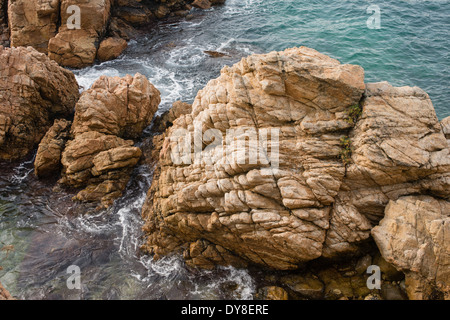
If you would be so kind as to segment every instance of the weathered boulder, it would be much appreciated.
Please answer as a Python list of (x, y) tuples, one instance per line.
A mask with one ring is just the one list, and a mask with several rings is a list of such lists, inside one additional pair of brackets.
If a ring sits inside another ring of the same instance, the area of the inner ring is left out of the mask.
[(58, 34), (49, 41), (48, 48), (49, 57), (63, 66), (75, 68), (81, 68), (91, 65), (95, 60), (99, 43), (99, 39), (105, 34), (111, 11), (111, 0), (86, 0), (78, 1), (76, 5), (80, 8), (81, 21), (80, 28), (70, 29), (67, 22), (73, 13), (68, 8), (74, 3), (69, 0), (61, 0), (61, 19), (62, 23)]
[(135, 139), (139, 137), (144, 129), (150, 124), (161, 100), (159, 91), (151, 84), (145, 76), (138, 73), (134, 76), (129, 75), (122, 77), (110, 77), (102, 76), (93, 84), (89, 90), (83, 92), (76, 106), (74, 121), (72, 128), (72, 133), (75, 136), (84, 132), (95, 131), (106, 134), (115, 135), (127, 139)]
[[(160, 165), (143, 211), (148, 239), (146, 250), (160, 256), (203, 238), (209, 242), (209, 260), (227, 262), (220, 254), (224, 252), (235, 254), (238, 259), (279, 269), (296, 268), (299, 263), (320, 257), (329, 224), (329, 213), (345, 174), (345, 165), (338, 159), (341, 152), (340, 137), (353, 126), (346, 120), (348, 107), (359, 103), (365, 88), (363, 70), (360, 66), (344, 65), (314, 50), (303, 47), (264, 55), (249, 56), (231, 68), (225, 66), (220, 77), (210, 82), (207, 87), (199, 92), (191, 114), (179, 117), (168, 131), (160, 156)], [(198, 155), (187, 154), (187, 162), (179, 163), (175, 156), (183, 144), (177, 139), (190, 136), (206, 137), (210, 141), (194, 142), (206, 151), (200, 161), (193, 161)], [(260, 159), (249, 159), (240, 143), (253, 135), (260, 136), (251, 146), (267, 144), (266, 148), (251, 151)], [(212, 140), (208, 133), (220, 134), (220, 142), (206, 148)], [(185, 254), (189, 263), (197, 264), (189, 254)], [(235, 133), (222, 139), (230, 129), (236, 129)], [(215, 251), (220, 253), (217, 257), (212, 257)]]
[(372, 234), (384, 258), (398, 269), (406, 273), (407, 291), (410, 299), (430, 299), (436, 290), (443, 292), (447, 299), (450, 297), (450, 201), (439, 199), (428, 196), (405, 196), (389, 203), (385, 210), (385, 215), (380, 224), (372, 229)]
[(74, 120), (71, 130), (72, 139), (68, 141), (62, 155), (61, 162), (63, 167), (60, 182), (65, 185), (77, 188), (83, 188), (75, 198), (81, 201), (101, 201), (102, 205), (106, 207), (112, 204), (113, 200), (121, 195), (129, 180), (131, 172), (140, 159), (142, 154), (140, 148), (134, 147), (135, 141), (125, 139), (137, 139), (145, 128), (149, 125), (160, 103), (160, 93), (143, 75), (137, 74), (133, 77), (129, 75), (122, 78), (116, 77), (110, 78), (103, 76), (96, 81), (89, 90), (83, 92), (76, 106)]
[(303, 47), (247, 57), (232, 67), (225, 67), (218, 79), (212, 81), (197, 95), (190, 114), (180, 116), (165, 133), (152, 141), (159, 155), (159, 163), (142, 212), (147, 241), (142, 248), (157, 258), (174, 251), (183, 251), (188, 264), (204, 267), (220, 264), (244, 265), (250, 263), (277, 269), (296, 269), (299, 264), (322, 257), (336, 260), (346, 255), (359, 254), (361, 246), (370, 238), (370, 231), (382, 219), (387, 202), (409, 194), (433, 194), (440, 197), (449, 197), (449, 152), (448, 145), (428, 95), (418, 88), (395, 88), (386, 83), (364, 85), (364, 72), (360, 66), (345, 65), (312, 49)]
[(11, 34), (10, 38), (11, 42), (11, 46), (15, 47), (22, 46), (31, 46), (40, 52), (47, 53), (49, 40), (55, 36), (57, 32), (57, 25), (59, 16), (60, 0), (16, 0), (9, 1), (8, 10), (8, 18)]
[(352, 150), (351, 162), (347, 167), (346, 174), (331, 214), (330, 225), (324, 251), (325, 257), (336, 257), (344, 253), (357, 251), (361, 241), (370, 237), (370, 230), (383, 218), (385, 208), (390, 200), (396, 200), (402, 196), (412, 194), (433, 194), (447, 199), (450, 195), (450, 159), (448, 145), (429, 97), (422, 89), (406, 87), (397, 88), (385, 83), (368, 84), (362, 107), (362, 115), (349, 136)]
[(55, 118), (71, 116), (79, 96), (79, 88), (73, 73), (62, 68), (42, 54), (30, 47), (4, 48), (0, 46), (0, 160), (13, 160), (21, 158), (31, 151), (33, 147), (39, 143), (53, 122)]
[(35, 174), (39, 177), (46, 177), (55, 174), (59, 174), (61, 167), (61, 156), (66, 144), (66, 143), (70, 136), (70, 132), (71, 122), (64, 119), (55, 120), (53, 125), (46, 134), (40, 143), (37, 152), (34, 165), (35, 167)]
[(115, 38), (111, 37), (106, 39), (101, 42), (97, 52), (97, 58), (101, 61), (107, 61), (115, 59), (120, 56), (127, 47), (128, 46), (127, 41), (121, 38)]

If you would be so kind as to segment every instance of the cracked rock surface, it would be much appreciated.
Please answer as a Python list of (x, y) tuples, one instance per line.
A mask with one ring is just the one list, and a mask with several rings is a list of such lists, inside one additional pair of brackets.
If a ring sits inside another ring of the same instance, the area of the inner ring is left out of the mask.
[[(197, 95), (190, 114), (181, 115), (164, 134), (153, 139), (160, 159), (142, 212), (147, 240), (143, 248), (157, 258), (175, 251), (182, 251), (188, 264), (208, 268), (218, 265), (238, 265), (256, 264), (275, 269), (296, 269), (299, 264), (322, 257), (334, 259), (359, 252), (360, 246), (369, 239), (371, 230), (382, 219), (387, 203), (409, 194), (426, 194), (449, 199), (449, 150), (447, 142), (428, 95), (419, 88), (395, 88), (386, 83), (364, 84), (364, 70), (359, 66), (345, 65), (312, 49), (302, 47), (261, 55), (252, 55), (233, 66), (224, 68), (219, 78), (211, 81)], [(344, 136), (351, 142), (348, 163), (342, 161)], [(362, 108), (358, 121), (351, 121), (350, 110)], [(230, 139), (229, 131), (235, 129)], [(254, 161), (250, 155), (258, 155)]]

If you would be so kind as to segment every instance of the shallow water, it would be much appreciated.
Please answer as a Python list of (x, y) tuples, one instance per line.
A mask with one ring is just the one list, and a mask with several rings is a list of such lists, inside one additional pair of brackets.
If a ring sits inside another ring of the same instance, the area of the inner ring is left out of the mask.
[[(346, 63), (358, 64), (366, 68), (366, 82), (388, 81), (395, 85), (417, 85), (429, 93), (440, 119), (450, 115), (448, 104), (450, 93), (449, 55), (450, 39), (447, 34), (450, 24), (450, 1), (376, 1), (381, 10), (381, 30), (372, 30), (367, 27), (367, 7), (376, 2), (347, 0), (329, 3), (324, 1), (227, 0), (227, 4), (204, 12), (196, 11), (190, 20), (174, 20), (159, 24), (138, 40), (131, 42), (129, 48), (121, 58), (75, 72), (79, 82), (86, 90), (100, 75), (117, 76), (139, 72), (147, 76), (162, 93), (161, 111), (167, 110), (175, 99), (192, 102), (197, 92), (210, 80), (218, 76), (223, 65), (230, 65), (252, 53), (260, 53), (302, 45), (308, 46)], [(3, 165), (0, 169), (0, 249), (4, 246), (15, 246), (13, 251), (0, 251), (0, 282), (19, 298), (40, 299), (251, 299), (257, 287), (257, 275), (247, 270), (224, 268), (214, 271), (195, 271), (187, 269), (179, 256), (172, 256), (156, 262), (149, 257), (140, 255), (138, 250), (142, 239), (140, 211), (152, 178), (152, 169), (142, 165), (136, 168), (124, 196), (105, 212), (97, 212), (90, 207), (71, 202), (72, 193), (52, 189), (55, 181), (38, 181), (33, 174), (33, 157), (18, 164)], [(68, 290), (66, 283), (68, 278), (67, 269), (72, 264), (81, 268), (82, 290)], [(230, 57), (213, 59), (204, 54), (203, 50), (214, 50), (228, 53)]]

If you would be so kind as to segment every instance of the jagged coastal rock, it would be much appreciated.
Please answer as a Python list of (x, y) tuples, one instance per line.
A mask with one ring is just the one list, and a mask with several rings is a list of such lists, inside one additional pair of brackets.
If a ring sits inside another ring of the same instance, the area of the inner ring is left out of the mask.
[[(200, 1), (186, 0), (155, 0), (142, 2), (135, 0), (17, 0), (12, 1), (0, 0), (0, 45), (6, 45), (10, 43), (12, 47), (25, 46), (31, 46), (42, 53), (48, 54), (51, 59), (56, 61), (62, 66), (74, 68), (82, 68), (93, 64), (96, 58), (103, 61), (117, 58), (127, 47), (122, 42), (114, 38), (123, 38), (126, 42), (136, 35), (135, 27), (139, 27), (169, 16), (186, 16), (193, 7), (208, 9), (213, 5), (222, 4), (226, 0), (204, 0)], [(112, 54), (104, 51), (108, 49), (112, 49)], [(113, 44), (111, 39), (115, 39)]]
[(394, 266), (405, 273), (407, 282), (418, 282), (407, 292), (411, 299), (429, 299), (436, 290), (444, 293), (446, 299), (450, 299), (450, 237), (450, 201), (425, 196), (406, 196), (390, 202), (386, 208), (385, 215), (380, 224), (372, 229), (372, 234), (383, 256)]
[(56, 62), (49, 60), (47, 56), (30, 47), (6, 48), (0, 46), (0, 160), (17, 160), (28, 154), (41, 140), (53, 123), (53, 119), (67, 117), (71, 115), (79, 96), (79, 86), (72, 72), (60, 67)]
[[(211, 81), (197, 95), (190, 114), (181, 115), (164, 134), (154, 139), (159, 158), (153, 182), (142, 211), (147, 239), (143, 249), (157, 257), (181, 250), (188, 264), (208, 268), (218, 265), (237, 265), (255, 264), (275, 269), (295, 269), (301, 264), (321, 257), (336, 260), (357, 254), (373, 233), (385, 259), (401, 270), (410, 271), (436, 283), (436, 289), (445, 293), (450, 279), (444, 270), (448, 269), (448, 239), (444, 238), (448, 217), (450, 170), (449, 144), (446, 138), (448, 119), (439, 123), (429, 96), (417, 87), (393, 87), (387, 83), (364, 84), (364, 71), (360, 66), (345, 65), (312, 49), (302, 47), (267, 54), (250, 56), (233, 66), (224, 68), (219, 78)], [(396, 219), (403, 207), (410, 208), (404, 221)], [(399, 229), (411, 242), (398, 237)], [(433, 210), (421, 213), (432, 205)], [(259, 156), (252, 162), (251, 154)], [(411, 196), (418, 197), (414, 205)]]
[(161, 100), (159, 91), (141, 74), (137, 74), (133, 77), (129, 75), (122, 78), (116, 77), (100, 77), (89, 90), (83, 92), (75, 108), (75, 115), (71, 130), (71, 138), (67, 143), (61, 156), (62, 176), (59, 183), (76, 188), (84, 188), (75, 198), (81, 201), (100, 201), (105, 206), (111, 205), (114, 199), (121, 195), (127, 184), (132, 170), (141, 158), (142, 152), (139, 148), (134, 146), (134, 139), (139, 138), (143, 131), (151, 122)]

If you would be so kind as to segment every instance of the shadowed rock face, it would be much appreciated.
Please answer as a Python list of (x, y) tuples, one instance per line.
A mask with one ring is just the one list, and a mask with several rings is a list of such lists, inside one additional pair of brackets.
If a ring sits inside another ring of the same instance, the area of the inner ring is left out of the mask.
[[(218, 79), (212, 81), (198, 93), (191, 113), (178, 118), (163, 136), (154, 140), (160, 151), (155, 177), (142, 213), (146, 223), (144, 230), (148, 238), (144, 249), (158, 257), (182, 249), (188, 264), (208, 268), (218, 264), (244, 265), (250, 263), (277, 269), (295, 269), (301, 263), (322, 257), (333, 259), (357, 253), (362, 243), (370, 237), (370, 231), (381, 219), (388, 201), (410, 194), (428, 193), (449, 199), (448, 145), (428, 95), (418, 88), (395, 88), (386, 83), (364, 85), (364, 72), (360, 66), (344, 65), (314, 50), (302, 47), (267, 54), (250, 56), (232, 67), (225, 67)], [(244, 143), (255, 132), (261, 139), (249, 144)], [(241, 129), (228, 140), (229, 129)], [(254, 162), (250, 154), (261, 155)], [(183, 148), (192, 151), (186, 155), (181, 152)], [(191, 145), (185, 143), (190, 136)]]
[(379, 225), (372, 229), (372, 234), (383, 256), (398, 269), (405, 272), (407, 282), (418, 282), (414, 285), (409, 285), (407, 291), (410, 299), (428, 299), (435, 289), (445, 293), (447, 300), (450, 296), (450, 213), (450, 201), (438, 200), (429, 196), (406, 196), (390, 202), (385, 211), (385, 216)]
[(78, 85), (73, 73), (60, 67), (43, 54), (30, 47), (26, 48), (4, 48), (0, 46), (0, 160), (15, 160), (25, 156), (41, 140), (45, 133), (52, 124), (54, 118), (70, 116), (79, 97)]
[(9, 39), (10, 37), (8, 24), (7, 19), (8, 21), (7, 13), (8, 1), (6, 0), (0, 0), (0, 45), (7, 46), (9, 45)]

